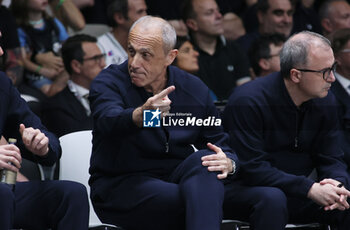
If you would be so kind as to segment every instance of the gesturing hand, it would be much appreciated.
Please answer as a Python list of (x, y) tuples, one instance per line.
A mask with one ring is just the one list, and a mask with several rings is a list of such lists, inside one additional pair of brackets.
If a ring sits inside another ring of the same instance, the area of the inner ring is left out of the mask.
[(220, 171), (221, 173), (217, 175), (218, 179), (223, 179), (227, 177), (228, 173), (232, 172), (233, 171), (233, 167), (231, 159), (227, 157), (225, 153), (222, 150), (222, 149), (210, 143), (207, 144), (207, 145), (209, 149), (214, 150), (215, 154), (208, 155), (201, 158), (203, 166), (207, 166), (209, 171)]
[(143, 110), (148, 109), (152, 110), (155, 109), (159, 109), (159, 111), (162, 117), (168, 112), (169, 112), (171, 107), (170, 108), (171, 101), (168, 97), (168, 94), (175, 90), (175, 86), (170, 86), (152, 97), (148, 98), (144, 105), (135, 109), (132, 115), (133, 116), (133, 120), (136, 125), (140, 127), (142, 127), (143, 114)]
[(38, 129), (33, 129), (32, 127), (26, 128), (24, 124), (20, 124), (20, 126), (19, 131), (22, 137), (23, 142), (26, 148), (34, 154), (36, 155), (43, 156), (47, 154), (49, 150), (48, 143), (49, 143), (49, 139)]

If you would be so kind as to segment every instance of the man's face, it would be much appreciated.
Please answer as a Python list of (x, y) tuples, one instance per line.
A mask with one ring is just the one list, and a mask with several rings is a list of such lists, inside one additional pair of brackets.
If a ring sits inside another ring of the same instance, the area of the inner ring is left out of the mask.
[(147, 15), (147, 7), (144, 0), (128, 0), (128, 22), (129, 28), (130, 28), (132, 24), (140, 18)]
[[(331, 86), (331, 83), (335, 81), (334, 74), (331, 72), (329, 80), (323, 80), (323, 73), (307, 72), (301, 72), (300, 84), (299, 86), (301, 91), (303, 95), (306, 99), (319, 98), (326, 97)], [(334, 58), (332, 48), (323, 46), (322, 47), (318, 46), (311, 46), (309, 49), (308, 65), (298, 68), (300, 69), (321, 70), (332, 67), (335, 60)]]
[(193, 5), (193, 9), (196, 15), (197, 16), (193, 19), (195, 25), (192, 29), (201, 33), (215, 36), (223, 34), (224, 30), (223, 29), (223, 18), (219, 10), (217, 3), (213, 0), (193, 0), (192, 5)]
[(129, 34), (128, 49), (128, 68), (132, 83), (139, 87), (143, 87), (150, 92), (154, 89), (156, 85), (165, 80), (167, 66), (171, 64), (168, 55), (165, 55), (163, 47), (163, 42), (161, 33), (160, 29), (147, 29), (139, 28), (143, 26), (136, 25), (133, 29)]
[(329, 18), (330, 25), (330, 29), (329, 33), (331, 33), (337, 30), (344, 28), (350, 28), (350, 6), (347, 2), (343, 1), (337, 1), (332, 3), (332, 6), (330, 10), (328, 20)]
[(341, 51), (336, 55), (336, 59), (338, 63), (337, 70), (337, 72), (346, 78), (350, 79), (350, 40), (349, 40)]
[(293, 23), (293, 11), (292, 6), (289, 0), (269, 0), (269, 8), (266, 13), (258, 12), (258, 17), (260, 25), (260, 32), (263, 34), (270, 34), (279, 33), (285, 35), (287, 38), (290, 34), (292, 29)]
[(85, 54), (83, 58), (84, 59), (81, 66), (80, 71), (80, 75), (87, 79), (91, 81), (96, 77), (105, 66), (106, 65), (104, 56), (102, 56), (102, 54), (96, 43), (92, 42), (83, 42), (82, 44), (82, 48)]

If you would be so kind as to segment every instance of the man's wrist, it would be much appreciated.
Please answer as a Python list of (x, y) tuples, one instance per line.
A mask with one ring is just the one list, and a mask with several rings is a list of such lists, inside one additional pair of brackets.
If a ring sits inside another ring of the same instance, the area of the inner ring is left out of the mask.
[(232, 171), (227, 174), (229, 175), (233, 175), (236, 171), (236, 164), (234, 160), (230, 159), (231, 161), (232, 167)]
[(134, 123), (135, 124), (139, 127), (142, 127), (142, 120), (143, 116), (142, 118), (143, 109), (141, 105), (140, 107), (138, 107), (134, 110), (132, 114), (132, 118)]

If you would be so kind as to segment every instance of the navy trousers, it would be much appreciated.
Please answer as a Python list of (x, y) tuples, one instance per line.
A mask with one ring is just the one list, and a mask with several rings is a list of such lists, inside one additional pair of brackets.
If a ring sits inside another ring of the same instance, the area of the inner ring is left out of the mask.
[(70, 229), (79, 230), (87, 230), (89, 219), (89, 207), (86, 189), (83, 185), (74, 182), (64, 181), (32, 181), (28, 182), (22, 182), (16, 183), (16, 188), (14, 194), (8, 186), (4, 184), (0, 184), (0, 230), (8, 230), (14, 228), (19, 228), (41, 230), (53, 229), (54, 230), (66, 230)]
[(287, 223), (312, 223), (317, 222), (334, 226), (336, 226), (338, 230), (344, 230), (349, 229), (350, 223), (350, 210), (342, 211), (337, 210), (329, 211), (325, 211), (318, 205), (308, 198), (301, 198), (289, 197), (280, 189), (273, 187), (248, 187), (237, 183), (233, 183), (225, 186), (224, 218), (237, 219), (250, 222), (251, 229), (258, 230), (284, 230)]
[(121, 226), (127, 230), (137, 230), (141, 229), (146, 230), (182, 230), (186, 229), (193, 230), (219, 230), (222, 217), (222, 205), (224, 197), (224, 185), (222, 181), (217, 178), (217, 173), (209, 172), (207, 167), (202, 166), (201, 157), (210, 153), (206, 150), (202, 150), (194, 153), (186, 159), (175, 169), (167, 180), (163, 180), (149, 175), (131, 175), (126, 177), (112, 188), (105, 196), (98, 199), (93, 199), (94, 208), (100, 219), (105, 223), (109, 223)]

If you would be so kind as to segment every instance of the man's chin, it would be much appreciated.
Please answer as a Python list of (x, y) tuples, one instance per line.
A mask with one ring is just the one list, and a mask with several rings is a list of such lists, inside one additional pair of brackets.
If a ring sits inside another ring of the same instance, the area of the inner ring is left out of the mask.
[(141, 79), (135, 77), (131, 77), (131, 80), (132, 84), (133, 84), (138, 87), (143, 87), (143, 85)]

